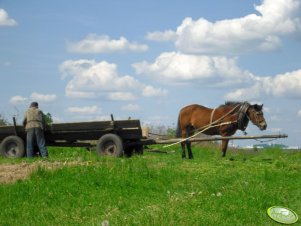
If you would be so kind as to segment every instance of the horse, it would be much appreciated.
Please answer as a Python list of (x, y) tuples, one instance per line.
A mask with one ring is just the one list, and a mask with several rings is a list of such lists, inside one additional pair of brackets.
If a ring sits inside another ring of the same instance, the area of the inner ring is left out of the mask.
[[(247, 102), (225, 102), (225, 104), (213, 109), (196, 104), (189, 105), (182, 108), (179, 113), (176, 133), (176, 137), (181, 138), (179, 137), (186, 138), (192, 136), (197, 131), (207, 135), (211, 135), (232, 136), (238, 130), (245, 131), (250, 121), (261, 130), (264, 130), (268, 127), (262, 111), (263, 105), (256, 104), (252, 105)], [(185, 147), (185, 143), (188, 151), (189, 159), (193, 159), (193, 154), (191, 148), (191, 142), (187, 139), (181, 142), (182, 154), (182, 158), (186, 158)], [(221, 146), (222, 152), (222, 157), (225, 157), (228, 145), (229, 139), (224, 139)]]

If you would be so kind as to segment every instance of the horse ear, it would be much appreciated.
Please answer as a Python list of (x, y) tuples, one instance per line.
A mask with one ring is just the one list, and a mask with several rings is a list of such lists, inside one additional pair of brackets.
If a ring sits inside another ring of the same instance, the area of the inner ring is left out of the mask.
[(256, 103), (255, 108), (258, 109), (260, 112), (263, 108), (263, 104), (261, 105), (257, 105)]

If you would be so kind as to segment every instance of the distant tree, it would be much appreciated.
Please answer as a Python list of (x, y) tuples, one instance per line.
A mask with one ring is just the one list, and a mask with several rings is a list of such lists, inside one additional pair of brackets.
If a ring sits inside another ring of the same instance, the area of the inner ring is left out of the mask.
[(176, 136), (176, 129), (174, 128), (168, 128), (167, 131), (167, 136), (170, 138), (175, 138)]
[(47, 125), (51, 125), (53, 122), (52, 115), (50, 113), (46, 113), (44, 117), (45, 117), (45, 122)]
[(9, 124), (7, 120), (0, 114), (0, 126), (4, 126)]

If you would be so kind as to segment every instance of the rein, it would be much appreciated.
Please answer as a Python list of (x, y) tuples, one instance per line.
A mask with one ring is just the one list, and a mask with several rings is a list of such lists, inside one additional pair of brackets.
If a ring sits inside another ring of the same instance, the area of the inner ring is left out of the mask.
[(196, 136), (201, 133), (202, 133), (207, 130), (211, 128), (220, 126), (225, 125), (231, 124), (236, 122), (238, 121), (229, 121), (231, 122), (226, 122), (214, 125), (209, 124), (207, 127), (191, 136), (183, 139), (179, 141), (172, 144), (166, 145), (162, 147), (164, 148), (169, 147), (180, 143), (188, 140)]

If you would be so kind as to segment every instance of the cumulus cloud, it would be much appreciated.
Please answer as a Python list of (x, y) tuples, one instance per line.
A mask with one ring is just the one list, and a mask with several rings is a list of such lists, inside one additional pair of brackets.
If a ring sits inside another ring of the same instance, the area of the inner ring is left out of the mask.
[(124, 111), (136, 111), (140, 110), (140, 108), (138, 104), (128, 104), (122, 107), (123, 112)]
[(144, 44), (133, 43), (128, 41), (125, 37), (120, 37), (119, 39), (115, 40), (111, 39), (109, 36), (105, 35), (98, 36), (95, 34), (89, 34), (86, 38), (78, 42), (72, 42), (68, 43), (68, 49), (70, 52), (87, 53), (110, 53), (115, 52), (130, 51), (139, 52), (146, 51), (148, 50), (148, 46)]
[(152, 86), (148, 85), (147, 87), (146, 85), (143, 89), (143, 96), (150, 97), (159, 96), (163, 96), (167, 95), (167, 91), (163, 89), (159, 88), (156, 88)]
[(55, 100), (56, 100), (57, 96), (54, 94), (42, 94), (34, 92), (35, 93), (32, 93), (30, 97), (31, 99), (40, 102), (38, 101), (45, 102), (51, 102)]
[(77, 107), (70, 107), (66, 110), (71, 113), (84, 114), (97, 114), (101, 113), (101, 109), (95, 105), (91, 106), (87, 106)]
[(136, 97), (133, 93), (129, 92), (110, 92), (108, 96), (110, 100), (114, 100), (129, 101), (136, 99)]
[(55, 100), (57, 98), (55, 94), (42, 94), (35, 92), (31, 94), (30, 97), (25, 97), (17, 95), (10, 98), (9, 102), (14, 105), (23, 104), (27, 103), (29, 101), (46, 102), (51, 102)]
[(235, 91), (230, 92), (225, 95), (225, 100), (236, 101), (254, 100), (258, 99), (261, 95), (262, 91), (262, 86), (259, 85), (261, 84), (255, 84), (254, 86), (247, 88), (236, 89)]
[(297, 70), (299, 71), (288, 72), (288, 73), (278, 75), (274, 77), (269, 77), (262, 79), (263, 87), (263, 88), (268, 95), (276, 96), (287, 96), (295, 98), (300, 98), (301, 96), (301, 70)]
[(237, 84), (251, 80), (253, 80), (253, 75), (247, 71), (243, 71), (237, 66), (235, 57), (230, 59), (225, 57), (214, 57), (199, 55), (195, 55), (185, 54), (178, 52), (165, 52), (156, 58), (155, 62), (149, 63), (145, 61), (136, 63), (132, 65), (136, 71), (137, 74), (145, 74), (154, 76), (157, 80), (165, 82), (172, 82), (176, 83), (189, 82), (195, 82), (196, 80), (200, 80), (203, 82), (212, 81), (212, 79), (219, 80), (219, 84), (226, 83), (235, 83)]
[(284, 97), (301, 98), (301, 69), (296, 71), (290, 72), (284, 74), (280, 74), (275, 76), (261, 77), (256, 77), (254, 80), (254, 85), (250, 87), (236, 90), (225, 95), (225, 99), (230, 100), (240, 100), (244, 99), (253, 100), (261, 96)]
[(13, 19), (9, 17), (7, 12), (3, 9), (0, 8), (0, 26), (13, 26), (17, 25), (17, 22)]
[(9, 102), (14, 105), (23, 104), (27, 102), (28, 102), (28, 98), (27, 97), (19, 96), (14, 96), (10, 98)]
[(177, 36), (176, 32), (175, 32), (171, 30), (166, 30), (168, 31), (160, 32), (149, 32), (146, 37), (147, 40), (156, 41), (169, 41), (173, 40), (175, 41), (177, 37)]
[(132, 77), (127, 75), (123, 76), (120, 76), (117, 71), (117, 67), (115, 64), (111, 64), (105, 61), (99, 62), (94, 61), (96, 60), (80, 60), (74, 61), (70, 60), (62, 63), (60, 68), (63, 78), (66, 78), (66, 76), (70, 76), (71, 78), (66, 87), (66, 95), (69, 97), (82, 97), (87, 98), (96, 97), (101, 94), (105, 93), (116, 92), (122, 90), (128, 90), (140, 85), (140, 83)]
[(281, 36), (294, 34), (301, 31), (301, 25), (298, 13), (301, 3), (297, 0), (263, 0), (262, 4), (254, 7), (258, 14), (250, 14), (240, 18), (230, 19), (211, 22), (203, 18), (196, 20), (189, 18), (185, 18), (175, 31), (168, 30), (163, 32), (157, 31), (147, 34), (147, 39), (158, 41), (174, 41), (178, 50), (185, 53), (202, 54), (235, 54), (252, 51), (268, 51), (278, 49), (281, 45)]
[(60, 65), (60, 69), (63, 79), (67, 79), (68, 76), (71, 77), (66, 86), (65, 92), (67, 97), (84, 98), (90, 98), (103, 97), (112, 100), (121, 100), (125, 101), (132, 100), (136, 99), (134, 92), (142, 92), (142, 91), (146, 85), (143, 84), (130, 75), (120, 75), (117, 70), (117, 65), (109, 63), (105, 61), (97, 62), (94, 60), (85, 60), (84, 59), (75, 61), (69, 60), (64, 62)]

